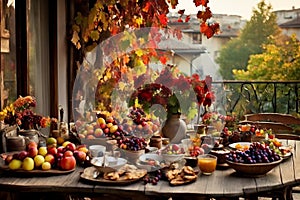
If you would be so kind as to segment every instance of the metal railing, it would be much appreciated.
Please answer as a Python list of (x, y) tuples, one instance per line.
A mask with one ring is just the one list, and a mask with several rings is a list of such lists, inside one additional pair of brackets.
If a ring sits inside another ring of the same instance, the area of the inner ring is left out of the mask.
[(295, 113), (299, 114), (299, 105), (300, 81), (249, 81), (227, 80), (222, 81), (215, 81), (212, 83), (215, 90), (217, 99), (215, 104), (217, 108), (224, 110), (228, 114), (233, 114), (242, 116), (247, 113), (258, 113), (271, 112), (278, 113), (295, 114)]

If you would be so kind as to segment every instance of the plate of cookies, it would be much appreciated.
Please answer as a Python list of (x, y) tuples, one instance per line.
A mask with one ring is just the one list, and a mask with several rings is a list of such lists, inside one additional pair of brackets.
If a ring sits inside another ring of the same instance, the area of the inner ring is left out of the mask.
[(170, 169), (166, 172), (166, 176), (169, 182), (169, 184), (173, 186), (182, 185), (188, 184), (196, 181), (198, 177), (198, 172), (193, 169), (192, 167), (188, 166), (184, 166), (183, 168), (179, 169)]

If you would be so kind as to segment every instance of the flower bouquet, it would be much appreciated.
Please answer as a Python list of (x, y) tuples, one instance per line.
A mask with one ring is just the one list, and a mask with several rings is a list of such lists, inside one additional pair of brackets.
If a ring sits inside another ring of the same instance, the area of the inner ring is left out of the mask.
[(16, 125), (20, 131), (22, 129), (26, 130), (33, 129), (39, 130), (40, 128), (44, 128), (50, 126), (51, 122), (51, 121), (55, 120), (54, 118), (50, 119), (50, 117), (45, 117), (36, 113), (32, 110), (36, 105), (36, 100), (33, 96), (28, 96), (24, 97), (20, 96), (16, 101), (10, 104), (3, 109), (0, 113), (0, 120), (6, 125), (12, 126)]

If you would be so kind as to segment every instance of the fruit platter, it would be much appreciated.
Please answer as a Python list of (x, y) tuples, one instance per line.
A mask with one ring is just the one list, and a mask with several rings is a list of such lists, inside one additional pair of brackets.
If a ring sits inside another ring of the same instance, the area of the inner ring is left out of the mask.
[(87, 157), (88, 150), (85, 145), (76, 145), (69, 141), (65, 141), (62, 145), (58, 146), (56, 138), (49, 137), (51, 138), (47, 138), (46, 146), (39, 146), (34, 142), (32, 141), (28, 143), (25, 150), (17, 152), (9, 152), (1, 154), (0, 170), (13, 174), (24, 175), (58, 175), (72, 173), (75, 169), (77, 164), (81, 164), (85, 162)]
[(249, 147), (248, 149), (244, 151), (238, 150), (233, 150), (226, 156), (226, 160), (227, 164), (235, 170), (239, 175), (246, 176), (254, 177), (261, 176), (266, 174), (278, 165), (280, 164), (283, 159), (273, 150), (259, 142), (253, 142)]

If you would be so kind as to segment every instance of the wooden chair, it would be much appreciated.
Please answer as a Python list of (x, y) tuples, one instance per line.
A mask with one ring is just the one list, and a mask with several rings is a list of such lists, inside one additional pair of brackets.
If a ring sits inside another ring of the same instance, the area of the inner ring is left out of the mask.
[[(244, 116), (244, 120), (240, 121), (239, 124), (253, 124), (260, 128), (273, 129), (277, 139), (298, 140), (300, 140), (300, 119), (291, 115), (287, 114), (275, 113), (259, 113), (255, 114), (247, 114)], [(286, 191), (274, 191), (270, 194), (261, 195), (264, 197), (271, 197), (272, 199), (276, 199), (275, 197), (279, 198), (280, 199), (292, 199), (292, 193), (296, 193), (300, 192), (298, 187), (290, 187), (292, 188), (287, 188)]]
[(243, 124), (253, 124), (260, 128), (272, 129), (275, 133), (277, 138), (284, 139), (299, 139), (300, 135), (300, 119), (291, 115), (287, 114), (275, 113), (259, 113), (255, 114), (247, 114), (243, 117), (246, 118), (238, 123)]

